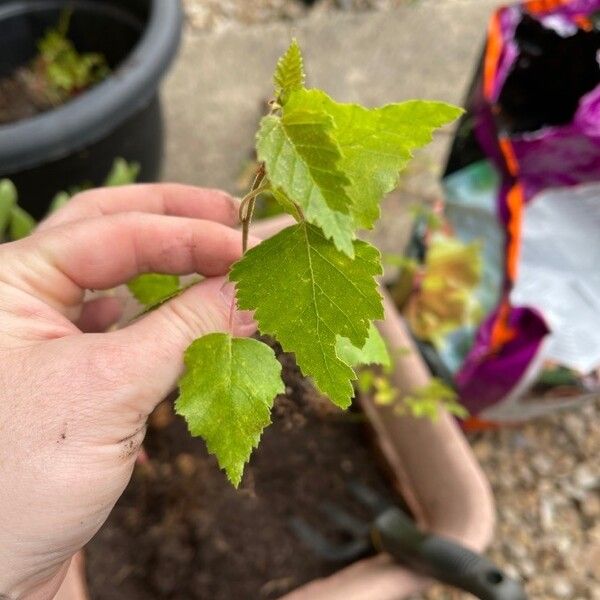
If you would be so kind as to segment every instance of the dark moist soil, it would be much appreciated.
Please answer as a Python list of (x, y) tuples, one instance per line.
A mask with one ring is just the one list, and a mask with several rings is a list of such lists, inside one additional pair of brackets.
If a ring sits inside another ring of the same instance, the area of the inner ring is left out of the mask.
[(283, 355), (284, 377), (287, 387), (286, 396), (277, 399), (273, 413), (273, 425), (267, 429), (248, 466), (240, 489), (235, 491), (207, 453), (203, 441), (190, 437), (182, 420), (172, 414), (171, 404), (163, 403), (153, 416), (145, 444), (148, 462), (137, 465), (131, 482), (106, 524), (87, 548), (87, 569), (93, 600), (252, 600), (273, 599), (311, 580), (331, 574), (342, 567), (319, 558), (292, 533), (289, 522), (292, 516), (300, 516), (330, 536), (336, 532), (320, 510), (324, 502), (331, 502), (360, 517), (369, 516), (347, 490), (348, 481), (358, 481), (389, 497), (389, 489), (373, 455), (362, 415), (356, 412), (343, 413), (315, 393), (314, 389), (302, 378), (290, 357)]
[(29, 118), (46, 111), (54, 108), (44, 91), (42, 82), (30, 68), (23, 67), (18, 69), (10, 76), (0, 79), (0, 124), (12, 123), (24, 119)]

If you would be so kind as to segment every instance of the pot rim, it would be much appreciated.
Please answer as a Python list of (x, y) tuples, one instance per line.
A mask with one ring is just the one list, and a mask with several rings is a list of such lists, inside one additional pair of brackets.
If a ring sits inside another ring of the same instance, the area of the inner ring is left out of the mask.
[[(148, 0), (150, 5), (148, 22), (138, 42), (131, 52), (113, 73), (106, 79), (78, 97), (55, 109), (15, 123), (0, 126), (0, 172), (8, 172), (30, 168), (46, 162), (56, 160), (85, 147), (104, 137), (147, 104), (156, 93), (159, 83), (176, 55), (180, 43), (183, 24), (183, 11), (180, 0)], [(81, 6), (97, 4), (86, 0), (78, 0), (77, 4)], [(64, 4), (66, 0), (56, 0), (55, 5)], [(39, 6), (40, 2), (32, 3), (32, 7)]]

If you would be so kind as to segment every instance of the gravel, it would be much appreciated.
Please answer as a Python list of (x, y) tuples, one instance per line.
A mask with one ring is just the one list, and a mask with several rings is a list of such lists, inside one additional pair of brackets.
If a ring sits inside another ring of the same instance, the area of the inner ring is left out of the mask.
[[(517, 428), (469, 435), (473, 449), (492, 485), (496, 500), (498, 515), (496, 535), (489, 554), (507, 573), (523, 581), (531, 600), (600, 600), (600, 400), (575, 411), (558, 413)], [(458, 600), (472, 597), (437, 586), (422, 598), (429, 600)]]

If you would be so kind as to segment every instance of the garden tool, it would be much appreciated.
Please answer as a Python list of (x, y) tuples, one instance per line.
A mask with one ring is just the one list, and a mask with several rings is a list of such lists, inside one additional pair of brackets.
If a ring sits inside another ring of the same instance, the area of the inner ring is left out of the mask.
[(482, 600), (526, 600), (527, 596), (519, 583), (506, 575), (485, 557), (470, 550), (449, 539), (428, 533), (418, 528), (406, 511), (362, 484), (353, 483), (348, 486), (355, 498), (375, 515), (373, 520), (367, 521), (357, 518), (339, 507), (325, 502), (321, 507), (322, 512), (349, 540), (342, 543), (332, 542), (305, 521), (297, 517), (292, 518), (291, 525), (297, 536), (318, 555), (333, 562), (350, 563), (375, 552), (384, 552), (417, 573), (465, 591)]

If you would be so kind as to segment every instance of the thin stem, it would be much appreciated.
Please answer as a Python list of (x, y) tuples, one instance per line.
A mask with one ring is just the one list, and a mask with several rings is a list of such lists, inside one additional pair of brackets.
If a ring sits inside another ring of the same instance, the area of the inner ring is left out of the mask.
[(243, 199), (240, 205), (240, 220), (242, 224), (243, 248), (245, 254), (248, 245), (249, 229), (254, 213), (257, 196), (269, 189), (268, 182), (264, 183), (266, 173), (264, 164), (261, 164), (258, 169), (250, 191)]
[(249, 199), (248, 204), (248, 209), (247, 218), (243, 222), (243, 253), (247, 252), (249, 233), (249, 229), (252, 218), (253, 217), (256, 200), (256, 196), (254, 196)]
[(299, 222), (303, 222), (306, 220), (302, 209), (296, 202), (293, 203), (296, 210), (299, 218), (298, 219)]
[(266, 184), (254, 190), (245, 195), (240, 204), (239, 211), (239, 218), (241, 223), (247, 220), (249, 215), (248, 207), (251, 201), (255, 199), (259, 195), (270, 189), (268, 184)]
[(257, 169), (257, 171), (250, 191), (253, 191), (259, 187), (263, 181), (266, 175), (266, 171), (264, 163), (260, 163)]

